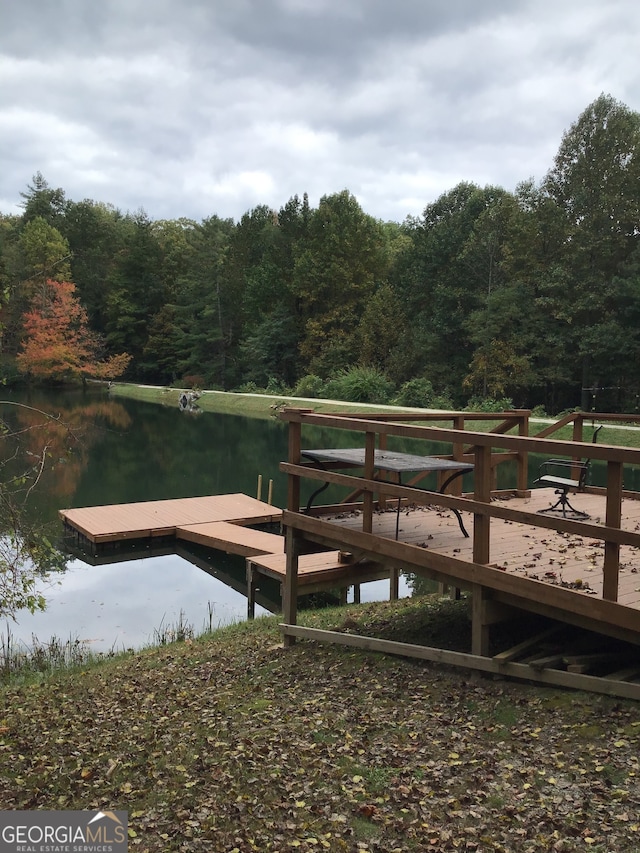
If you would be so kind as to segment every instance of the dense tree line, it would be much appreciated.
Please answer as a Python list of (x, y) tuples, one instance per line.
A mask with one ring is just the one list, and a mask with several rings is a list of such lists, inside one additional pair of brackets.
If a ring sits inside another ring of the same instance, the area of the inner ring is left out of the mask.
[(366, 214), (348, 190), (321, 198), (317, 208), (295, 195), (279, 212), (259, 205), (236, 222), (226, 219), (151, 221), (143, 211), (127, 214), (95, 200), (70, 201), (38, 173), (24, 195), (22, 216), (0, 216), (1, 353), (6, 377), (16, 365), (29, 374), (27, 348), (34, 298), (44, 299), (53, 282), (72, 282), (104, 364), (109, 358), (131, 356), (125, 377), (155, 383), (195, 384), (225, 389), (248, 387), (313, 394), (348, 379), (375, 394), (428, 405), (439, 399), (461, 407), (471, 400), (510, 398), (518, 406), (544, 406), (549, 412), (574, 407), (636, 411), (640, 402), (640, 115), (605, 94), (589, 105), (563, 137), (551, 169), (539, 184), (525, 179), (514, 192), (462, 182), (404, 223), (381, 222)]

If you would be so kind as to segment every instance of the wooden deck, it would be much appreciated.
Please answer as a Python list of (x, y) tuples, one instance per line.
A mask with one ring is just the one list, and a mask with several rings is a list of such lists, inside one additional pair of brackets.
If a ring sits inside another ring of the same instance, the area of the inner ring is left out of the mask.
[(232, 494), (81, 508), (61, 510), (60, 515), (67, 527), (83, 535), (89, 542), (97, 544), (137, 539), (148, 539), (176, 535), (177, 529), (215, 522), (225, 522), (243, 526), (279, 521), (282, 515), (282, 510), (243, 494)]
[[(223, 495), (62, 510), (60, 514), (66, 525), (97, 546), (140, 539), (156, 540), (163, 537), (187, 541), (228, 553), (252, 558), (253, 571), (283, 581), (286, 574), (284, 537), (247, 526), (281, 520), (282, 510), (242, 494)], [(514, 575), (602, 599), (604, 542), (581, 536), (494, 518), (491, 525), (491, 553), (489, 566)], [(398, 541), (447, 557), (473, 563), (473, 516), (462, 511), (465, 526), (472, 533), (468, 539), (463, 536), (451, 510), (430, 506), (417, 506), (401, 510)], [(354, 564), (338, 559), (338, 551), (330, 551), (300, 557), (299, 580), (300, 586), (350, 585), (390, 576), (390, 570), (369, 560)], [(621, 544), (618, 604), (640, 611), (640, 549)], [(495, 504), (535, 512), (550, 505), (553, 499), (553, 490), (537, 489), (527, 498), (496, 499)], [(390, 503), (387, 510), (374, 512), (372, 535), (395, 541), (396, 508)], [(605, 497), (583, 492), (574, 498), (575, 504), (591, 515), (590, 523), (600, 523), (605, 511)], [(622, 530), (640, 531), (640, 500), (623, 499)], [(323, 517), (333, 525), (357, 531), (362, 529), (362, 511), (346, 511)]]
[[(315, 542), (339, 544), (373, 560), (379, 553), (382, 566), (398, 565), (456, 588), (469, 589), (473, 620), (477, 613), (483, 634), (494, 623), (526, 611), (552, 618), (550, 633), (557, 637), (562, 625), (585, 629), (587, 633), (561, 635), (552, 642), (544, 631), (521, 644), (488, 658), (488, 650), (467, 654), (362, 636), (314, 630), (285, 621), (281, 626), (286, 641), (299, 637), (471, 668), (488, 673), (640, 700), (640, 547), (620, 544), (619, 601), (602, 600), (605, 544), (600, 540), (574, 531), (567, 533), (495, 517), (491, 519), (491, 562), (482, 567), (474, 563), (474, 514), (461, 510), (469, 538), (463, 536), (455, 516), (449, 509), (420, 505), (401, 509), (396, 541), (396, 509), (373, 510), (371, 533), (363, 533), (363, 510), (352, 508), (317, 515), (316, 519), (296, 515), (297, 525)], [(495, 505), (531, 513), (550, 506), (556, 497), (552, 489), (539, 489), (526, 498), (495, 499)], [(589, 525), (602, 524), (606, 497), (602, 495), (582, 493), (574, 497), (574, 504), (590, 514)], [(640, 500), (624, 498), (621, 530), (640, 530)], [(302, 556), (298, 557), (297, 583), (304, 589)], [(293, 516), (287, 511), (283, 520), (287, 525)]]
[[(350, 636), (348, 644), (414, 656), (543, 681), (532, 662), (507, 674), (505, 660), (490, 660), (490, 626), (528, 612), (593, 636), (598, 653), (626, 643), (635, 662), (640, 644), (640, 564), (640, 490), (636, 487), (640, 449), (594, 441), (600, 422), (615, 424), (633, 416), (598, 413), (570, 412), (531, 435), (529, 410), (509, 410), (501, 413), (427, 412), (393, 414), (327, 413), (285, 408), (277, 416), (289, 424), (288, 459), (279, 466), (287, 476), (288, 498), (282, 521), (287, 538), (283, 633), (285, 647), (300, 637), (319, 639), (318, 632), (296, 625), (296, 596), (300, 555), (308, 553), (310, 545), (348, 550), (359, 557), (423, 576), (448, 586), (470, 591), (471, 654), (454, 659), (445, 650), (393, 643), (377, 638)], [(540, 458), (593, 462), (593, 483), (571, 498), (577, 508), (590, 516), (580, 518), (537, 513), (557, 500), (553, 490), (530, 490)], [(429, 460), (437, 443), (437, 457), (473, 467), (461, 496), (462, 481), (427, 484), (421, 470), (407, 482), (386, 476), (378, 457), (389, 449)], [(313, 441), (309, 430), (336, 431), (331, 447), (360, 449), (358, 460), (316, 463), (306, 461)], [(555, 683), (640, 698), (640, 684), (620, 686), (616, 678), (583, 680), (584, 672), (554, 673)], [(303, 484), (318, 495), (327, 484), (343, 497), (333, 506), (314, 506), (310, 514), (299, 511)], [(488, 429), (467, 429), (467, 421), (492, 421)], [(454, 514), (457, 510), (472, 536), (466, 537)], [(343, 642), (341, 632), (329, 632), (326, 641)], [(395, 515), (399, 500), (403, 505), (400, 518)]]
[[(572, 590), (584, 595), (602, 598), (604, 542), (580, 536), (499, 519), (491, 519), (491, 566), (512, 574)], [(422, 506), (401, 510), (398, 541), (424, 548), (443, 555), (471, 562), (473, 558), (473, 515), (462, 512), (465, 526), (470, 533), (469, 539), (462, 536), (455, 516), (449, 510)], [(618, 603), (640, 610), (640, 549), (621, 544)], [(555, 497), (552, 489), (535, 489), (529, 498), (514, 498), (493, 501), (495, 504), (535, 512), (551, 505)], [(605, 496), (582, 493), (571, 497), (575, 506), (590, 514), (590, 523), (600, 523), (604, 516)], [(390, 506), (388, 510), (374, 513), (372, 534), (394, 540), (396, 530), (396, 510)], [(640, 500), (623, 499), (622, 529), (640, 531)], [(362, 512), (352, 511), (324, 517), (337, 525), (356, 530), (362, 530)]]

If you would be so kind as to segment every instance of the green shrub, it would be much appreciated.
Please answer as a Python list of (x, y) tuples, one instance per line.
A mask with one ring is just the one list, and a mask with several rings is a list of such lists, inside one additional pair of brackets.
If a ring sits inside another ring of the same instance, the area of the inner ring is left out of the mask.
[(236, 393), (257, 393), (261, 394), (264, 393), (264, 389), (260, 389), (254, 381), (250, 381), (240, 385), (235, 389)]
[(392, 382), (382, 373), (374, 368), (366, 367), (355, 367), (343, 371), (328, 381), (324, 389), (325, 397), (352, 402), (382, 404), (388, 403), (392, 398), (394, 387)]
[(448, 409), (453, 409), (453, 402), (446, 393), (442, 395), (436, 394), (430, 381), (424, 378), (415, 378), (404, 383), (393, 401), (396, 405), (421, 408)]
[(424, 378), (416, 378), (403, 383), (393, 403), (402, 406), (427, 408), (435, 393), (431, 382)]
[(274, 377), (269, 377), (266, 387), (261, 387), (254, 381), (249, 381), (242, 384), (233, 390), (237, 393), (251, 393), (272, 396), (289, 396), (291, 391), (282, 380)]
[(284, 381), (276, 377), (270, 376), (267, 383), (264, 393), (268, 395), (277, 395), (288, 396), (291, 392), (291, 390)]
[(491, 413), (504, 411), (513, 409), (513, 401), (509, 398), (499, 398), (501, 399), (473, 397), (467, 402), (466, 411), (474, 411)]
[(302, 377), (295, 386), (293, 391), (293, 395), (298, 397), (317, 398), (322, 397), (324, 393), (324, 380), (320, 377), (314, 374), (309, 374)]

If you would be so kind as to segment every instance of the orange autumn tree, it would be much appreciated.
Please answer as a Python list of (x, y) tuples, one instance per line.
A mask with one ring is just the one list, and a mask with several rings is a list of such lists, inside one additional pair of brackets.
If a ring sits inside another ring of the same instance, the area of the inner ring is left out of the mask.
[(18, 370), (39, 379), (67, 380), (88, 377), (103, 379), (112, 379), (122, 374), (132, 358), (125, 353), (101, 359), (102, 342), (100, 337), (89, 329), (87, 313), (78, 300), (73, 283), (48, 280), (44, 288), (33, 297), (29, 311), (24, 316), (25, 338), (17, 358)]

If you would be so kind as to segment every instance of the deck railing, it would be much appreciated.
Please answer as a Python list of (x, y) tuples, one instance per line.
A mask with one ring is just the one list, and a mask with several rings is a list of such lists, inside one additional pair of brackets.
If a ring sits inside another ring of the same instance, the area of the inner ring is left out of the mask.
[[(622, 528), (622, 497), (630, 494), (623, 489), (623, 466), (640, 466), (640, 450), (581, 441), (585, 423), (592, 420), (614, 422), (628, 420), (623, 416), (586, 413), (572, 413), (534, 436), (528, 435), (530, 414), (528, 410), (493, 413), (448, 412), (382, 415), (356, 414), (323, 414), (301, 409), (284, 409), (278, 416), (289, 424), (289, 460), (280, 467), (288, 476), (288, 513), (300, 513), (301, 479), (335, 484), (351, 490), (350, 499), (362, 495), (363, 533), (371, 533), (374, 504), (389, 498), (418, 504), (443, 506), (473, 513), (473, 564), (487, 566), (490, 562), (491, 519), (498, 518), (600, 540), (604, 542), (603, 600), (617, 602), (621, 544), (640, 547), (640, 533)], [(495, 470), (504, 462), (516, 460), (516, 487), (510, 492), (519, 496), (527, 495), (527, 472), (529, 456), (533, 453), (551, 457), (590, 458), (606, 464), (606, 488), (597, 490), (606, 496), (605, 524), (544, 515), (495, 503)], [(451, 445), (451, 453), (443, 458), (474, 462), (474, 492), (467, 494), (442, 494), (415, 488), (423, 475), (419, 475), (405, 485), (373, 479), (375, 447), (385, 449), (390, 437)], [(364, 476), (342, 473), (328, 466), (325, 471), (302, 462), (303, 426), (352, 431), (354, 435), (353, 445), (365, 448)], [(573, 440), (552, 439), (547, 436), (573, 422)], [(497, 421), (488, 432), (469, 431), (466, 427), (468, 422)], [(451, 427), (424, 425), (430, 422), (451, 423)], [(516, 436), (508, 433), (517, 429)]]
[[(399, 412), (392, 415), (372, 413), (332, 413), (331, 417), (352, 421), (366, 420), (376, 423), (393, 422), (397, 424), (409, 424), (420, 425), (435, 423), (444, 427), (455, 432), (456, 437), (463, 434), (463, 438), (468, 439), (471, 434), (467, 427), (469, 422), (484, 422), (491, 423), (490, 434), (502, 435), (514, 431), (521, 436), (527, 436), (529, 431), (530, 410), (510, 410), (498, 413), (444, 411)], [(491, 462), (494, 484), (497, 478), (498, 466), (515, 461), (516, 465), (516, 494), (523, 496), (527, 493), (528, 459), (526, 454), (520, 451), (503, 450), (498, 453), (492, 453)], [(441, 454), (442, 458), (452, 459), (458, 461), (472, 461), (475, 447), (467, 441), (453, 439), (451, 454)], [(377, 433), (376, 446), (383, 451), (388, 447), (388, 435), (403, 435), (399, 433), (390, 433), (382, 430)], [(415, 485), (429, 475), (423, 473), (415, 476), (407, 485)], [(462, 485), (460, 480), (452, 485), (452, 493), (461, 494)], [(284, 413), (294, 411), (311, 414), (311, 410), (287, 410), (282, 411), (282, 418), (287, 420)], [(426, 441), (438, 440), (427, 436)], [(439, 476), (439, 484), (446, 475)]]

